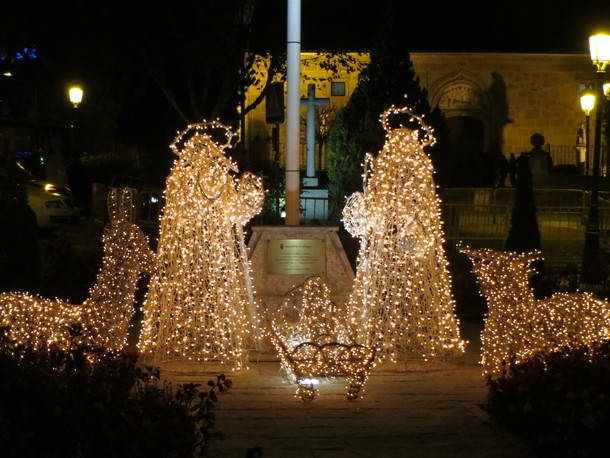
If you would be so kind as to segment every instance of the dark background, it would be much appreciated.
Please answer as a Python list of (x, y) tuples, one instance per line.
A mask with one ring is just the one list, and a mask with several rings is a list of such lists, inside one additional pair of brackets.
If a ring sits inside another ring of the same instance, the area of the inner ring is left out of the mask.
[[(187, 122), (218, 116), (227, 123), (237, 126), (235, 113), (230, 112), (238, 101), (233, 97), (218, 98), (218, 94), (236, 92), (234, 78), (242, 51), (281, 53), (285, 51), (286, 0), (259, 0), (253, 2), (252, 21), (248, 30), (237, 33), (228, 25), (244, 2), (236, 0), (170, 2), (157, 6), (150, 2), (103, 2), (75, 4), (71, 2), (6, 2), (0, 16), (0, 53), (9, 56), (26, 46), (36, 46), (39, 57), (33, 63), (1, 61), (2, 70), (10, 69), (15, 75), (11, 82), (3, 81), (0, 96), (2, 103), (24, 88), (35, 87), (39, 119), (58, 124), (69, 122), (73, 113), (64, 93), (70, 81), (82, 83), (86, 92), (79, 114), (87, 142), (81, 149), (94, 153), (134, 146), (146, 150), (150, 163), (159, 165), (161, 170), (149, 172), (161, 181), (172, 157), (167, 146)], [(586, 53), (588, 36), (602, 26), (610, 27), (610, 2), (593, 1), (467, 2), (410, 2), (383, 0), (372, 2), (302, 0), (302, 50), (368, 50), (374, 41), (389, 36), (407, 51)], [(209, 89), (204, 102), (194, 111), (188, 101), (189, 83), (197, 92)], [(189, 114), (182, 117), (167, 96), (172, 95)], [(24, 110), (28, 100), (12, 102)], [(224, 59), (233, 52), (233, 61)], [(165, 88), (159, 84), (159, 77), (164, 80)]]

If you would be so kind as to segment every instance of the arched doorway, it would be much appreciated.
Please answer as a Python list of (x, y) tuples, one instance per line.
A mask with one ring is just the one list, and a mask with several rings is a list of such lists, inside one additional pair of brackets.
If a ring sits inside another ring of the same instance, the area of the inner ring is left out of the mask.
[(448, 141), (450, 150), (455, 153), (461, 155), (474, 155), (483, 153), (485, 149), (485, 128), (482, 122), (477, 118), (469, 116), (454, 116), (446, 118), (446, 122), (449, 132)]
[(489, 172), (485, 166), (485, 153), (488, 152), (490, 135), (489, 128), (489, 101), (482, 85), (477, 82), (475, 78), (458, 72), (438, 82), (432, 93), (432, 106), (437, 105), (444, 113), (448, 130), (448, 142), (445, 160), (447, 177), (446, 182), (452, 186), (487, 186)]

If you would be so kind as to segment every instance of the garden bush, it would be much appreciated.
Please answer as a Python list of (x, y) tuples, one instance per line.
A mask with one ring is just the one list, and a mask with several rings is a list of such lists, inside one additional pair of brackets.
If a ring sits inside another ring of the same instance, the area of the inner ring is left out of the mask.
[(593, 349), (580, 348), (570, 351), (566, 350), (546, 355), (541, 354), (523, 363), (509, 365), (502, 377), (488, 382), (489, 390), (487, 409), (494, 419), (525, 438), (541, 457), (592, 457), (607, 456), (607, 436), (610, 426), (610, 340)]
[(176, 388), (161, 383), (158, 369), (151, 367), (138, 367), (136, 354), (127, 352), (107, 354), (98, 349), (85, 347), (79, 343), (80, 329), (70, 329), (73, 339), (71, 348), (66, 351), (54, 349), (48, 352), (35, 352), (9, 341), (5, 328), (1, 328), (0, 343), (0, 455), (4, 457), (182, 457), (205, 456), (209, 439), (221, 436), (215, 429), (214, 407), (217, 400), (217, 392), (224, 392), (232, 383), (222, 375), (203, 389), (197, 384), (186, 384)]

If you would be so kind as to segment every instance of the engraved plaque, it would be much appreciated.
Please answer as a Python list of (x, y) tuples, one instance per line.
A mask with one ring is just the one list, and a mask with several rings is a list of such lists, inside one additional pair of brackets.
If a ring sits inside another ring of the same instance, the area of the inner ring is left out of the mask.
[(324, 240), (314, 239), (284, 239), (280, 240), (268, 240), (267, 261), (268, 273), (278, 275), (310, 275), (323, 274), (325, 270), (326, 259), (325, 246)]

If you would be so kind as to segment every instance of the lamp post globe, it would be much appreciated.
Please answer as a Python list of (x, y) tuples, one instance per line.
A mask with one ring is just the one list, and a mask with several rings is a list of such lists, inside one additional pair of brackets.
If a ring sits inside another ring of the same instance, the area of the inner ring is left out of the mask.
[(80, 86), (71, 86), (68, 91), (69, 101), (73, 104), (74, 108), (78, 108), (78, 106), (81, 102), (83, 98), (84, 91), (83, 90)]

